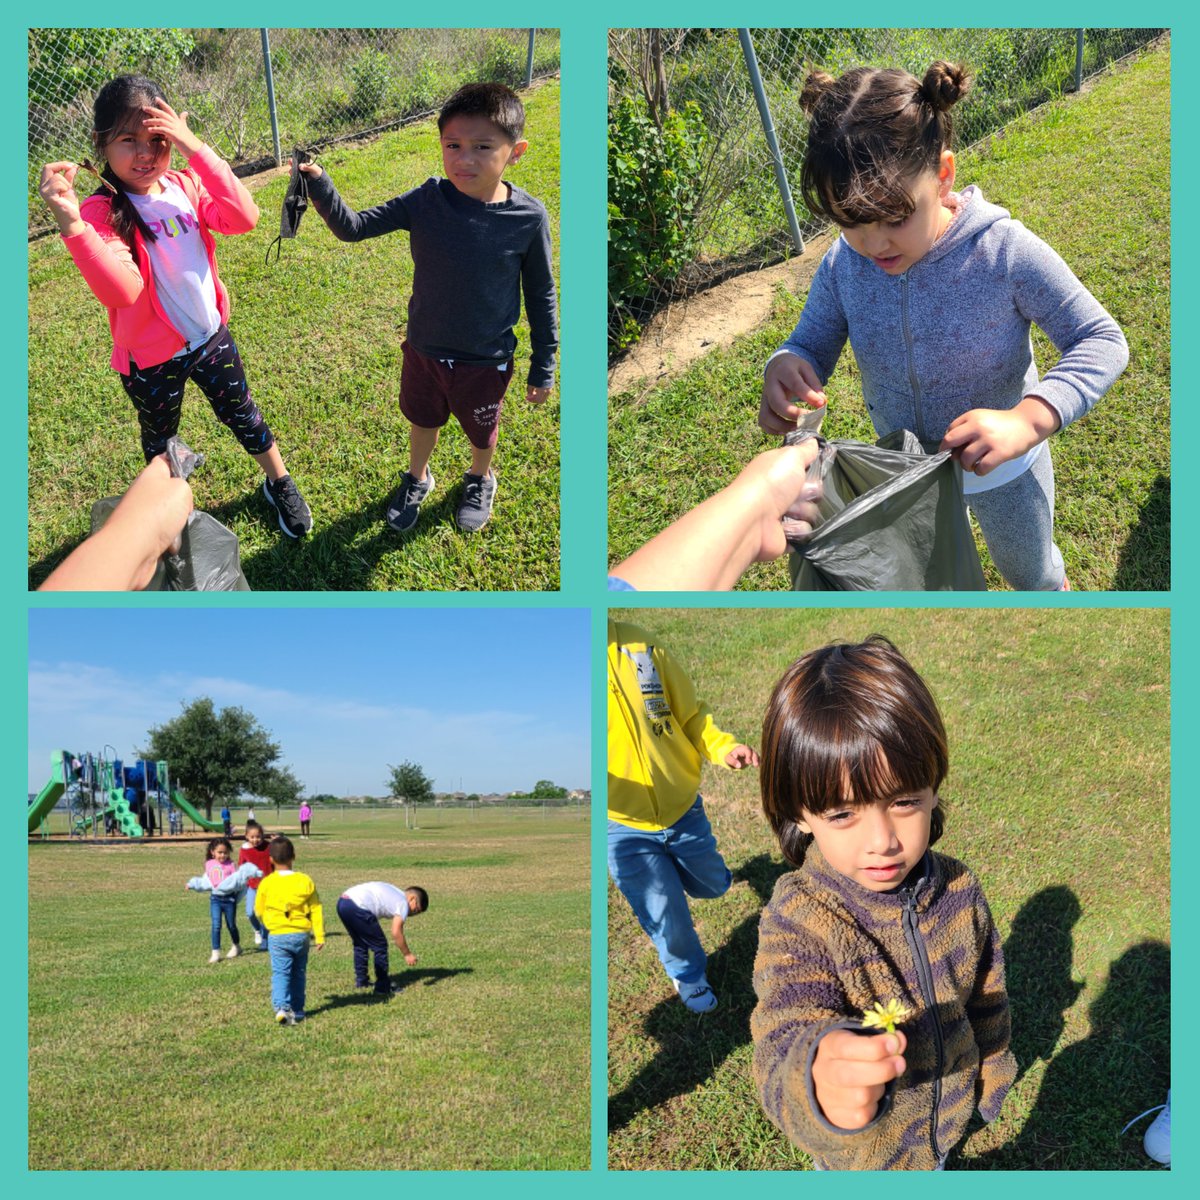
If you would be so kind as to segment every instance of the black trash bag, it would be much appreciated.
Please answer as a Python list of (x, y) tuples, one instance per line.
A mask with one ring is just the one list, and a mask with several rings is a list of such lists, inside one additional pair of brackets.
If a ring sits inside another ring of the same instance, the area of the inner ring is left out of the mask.
[(308, 205), (308, 178), (299, 168), (301, 163), (310, 162), (310, 155), (304, 150), (297, 146), (293, 151), (291, 162), (291, 171), (288, 189), (282, 205), (280, 233), (268, 248), (265, 261), (270, 265), (272, 249), (276, 254), (277, 263), (281, 254), (281, 243), (283, 239), (291, 239), (297, 236), (302, 216)]
[(790, 443), (817, 436), (823, 448), (809, 471), (810, 478), (821, 478), (823, 490), (819, 503), (822, 521), (804, 540), (792, 541), (789, 569), (794, 591), (847, 590), (895, 591), (986, 590), (986, 584), (966, 511), (960, 467), (949, 452), (928, 452), (909, 430), (895, 431), (873, 445), (849, 440), (823, 440), (817, 434), (824, 411), (816, 409), (786, 441)]
[[(251, 591), (240, 566), (239, 543), (235, 534), (207, 513), (192, 511), (180, 536), (178, 548), (170, 550), (161, 557), (152, 578), (144, 591)], [(173, 475), (185, 479), (205, 460), (176, 436), (168, 441), (167, 453)], [(95, 533), (104, 525), (121, 498), (109, 497), (96, 502), (91, 509), (91, 532)]]

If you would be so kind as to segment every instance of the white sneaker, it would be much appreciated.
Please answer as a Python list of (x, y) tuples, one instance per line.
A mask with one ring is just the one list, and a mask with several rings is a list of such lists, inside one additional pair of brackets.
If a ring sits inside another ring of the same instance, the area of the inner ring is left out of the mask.
[(234, 944), (225, 956), (230, 959), (237, 957), (240, 953), (240, 949), (238, 944)]
[(1164, 1105), (1154, 1107), (1145, 1111), (1134, 1118), (1121, 1130), (1122, 1135), (1137, 1122), (1151, 1113), (1159, 1114), (1147, 1129), (1143, 1141), (1145, 1153), (1153, 1160), (1164, 1165), (1170, 1166), (1170, 1089), (1167, 1100)]
[(208, 961), (210, 965), (219, 962), (221, 956), (219, 950), (213, 950)]
[(262, 935), (259, 931), (255, 930), (253, 934), (255, 947), (261, 947), (263, 943), (263, 939)]
[(281, 1025), (286, 1025), (291, 1023), (291, 1014), (285, 1009), (276, 1010), (275, 1017), (277, 1024)]
[(718, 1000), (706, 978), (694, 983), (686, 983), (672, 978), (673, 986), (684, 1004), (691, 1012), (701, 1014), (713, 1011), (718, 1005)]

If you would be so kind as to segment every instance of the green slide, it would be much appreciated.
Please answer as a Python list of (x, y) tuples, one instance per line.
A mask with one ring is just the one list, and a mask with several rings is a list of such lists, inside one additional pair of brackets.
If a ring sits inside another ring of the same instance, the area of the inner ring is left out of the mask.
[(214, 822), (208, 820), (200, 814), (178, 790), (172, 790), (171, 800), (182, 812), (187, 817), (202, 829), (211, 832), (219, 833), (223, 832), (223, 824), (219, 821)]
[(52, 778), (41, 790), (37, 798), (29, 806), (28, 813), (29, 821), (28, 828), (30, 833), (36, 832), (42, 822), (49, 814), (62, 795), (65, 790), (65, 785), (60, 778)]

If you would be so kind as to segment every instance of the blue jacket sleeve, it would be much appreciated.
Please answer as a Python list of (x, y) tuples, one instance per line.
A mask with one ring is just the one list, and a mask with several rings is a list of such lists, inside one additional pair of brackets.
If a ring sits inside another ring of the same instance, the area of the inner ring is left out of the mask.
[(814, 275), (799, 322), (781, 349), (805, 359), (814, 367), (823, 386), (833, 372), (848, 337), (848, 326), (846, 317), (834, 283), (832, 261), (839, 248), (836, 244), (825, 256)]

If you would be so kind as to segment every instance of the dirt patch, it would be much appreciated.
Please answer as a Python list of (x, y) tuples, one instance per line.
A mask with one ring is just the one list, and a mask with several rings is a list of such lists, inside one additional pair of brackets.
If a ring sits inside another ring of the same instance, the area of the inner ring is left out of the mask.
[(807, 242), (805, 253), (785, 263), (741, 275), (665, 308), (652, 318), (639, 342), (608, 371), (609, 395), (636, 389), (648, 391), (668, 377), (676, 375), (713, 350), (730, 346), (736, 338), (761, 326), (769, 317), (776, 288), (781, 284), (793, 293), (806, 290), (816, 269), (833, 240), (833, 231), (828, 231)]

